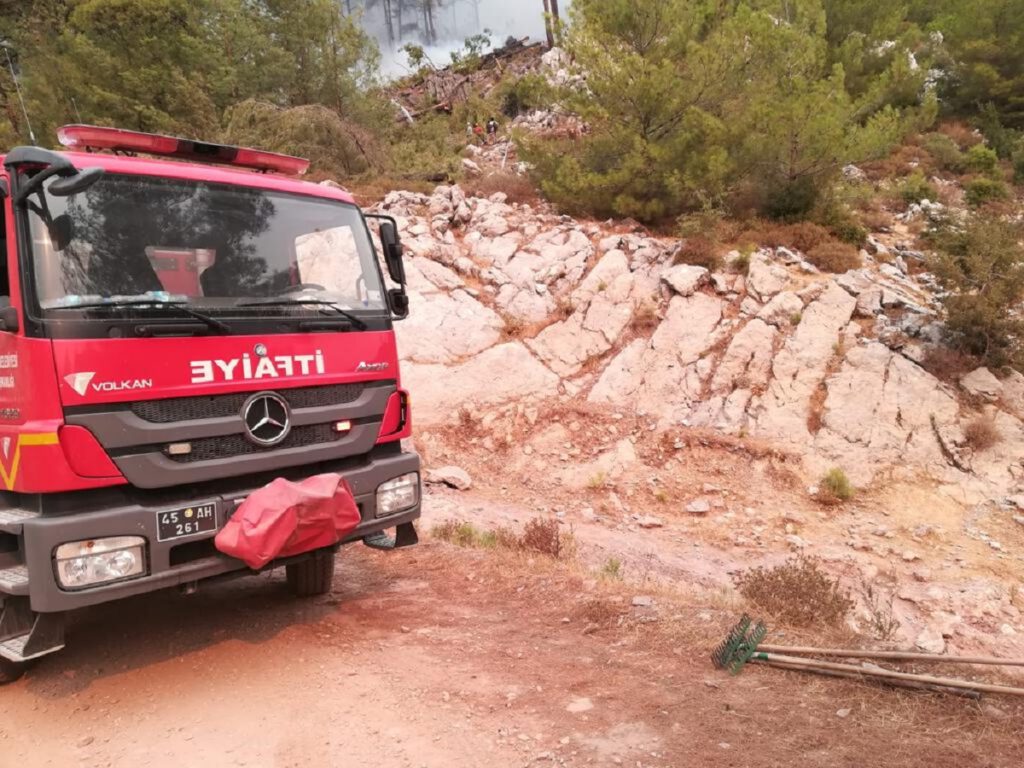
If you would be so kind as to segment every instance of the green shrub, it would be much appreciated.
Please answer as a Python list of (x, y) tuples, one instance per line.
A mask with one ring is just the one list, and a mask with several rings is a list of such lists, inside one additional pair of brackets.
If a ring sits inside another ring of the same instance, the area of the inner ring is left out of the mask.
[(1010, 195), (1007, 185), (1002, 181), (986, 177), (978, 177), (965, 184), (965, 199), (970, 206), (977, 207), (991, 201), (1007, 199)]
[(916, 170), (899, 184), (899, 195), (903, 202), (909, 205), (925, 199), (933, 201), (938, 197), (938, 192), (934, 185), (931, 184), (920, 170)]
[(832, 468), (823, 476), (820, 482), (819, 496), (825, 499), (840, 502), (847, 501), (853, 498), (854, 492), (853, 487), (844, 471), (839, 468)]
[(1014, 182), (1018, 184), (1024, 184), (1024, 140), (1020, 140), (1012, 156), (1013, 169), (1014, 173)]
[(514, 77), (505, 80), (497, 87), (497, 95), (500, 100), (502, 113), (508, 117), (513, 118), (532, 111), (549, 107), (555, 102), (555, 95), (553, 89), (545, 78), (538, 74), (528, 74), (521, 77)]
[(925, 135), (922, 140), (921, 145), (929, 154), (937, 167), (941, 170), (957, 173), (962, 172), (966, 166), (966, 158), (955, 141), (946, 134), (936, 132)]
[(977, 144), (969, 149), (965, 154), (966, 164), (968, 169), (974, 172), (990, 175), (994, 174), (998, 168), (998, 155), (994, 150), (982, 144)]
[(928, 265), (940, 281), (946, 292), (942, 299), (945, 311), (948, 340), (955, 350), (977, 357), (992, 367), (1024, 363), (1024, 318), (1012, 312), (1024, 299), (1024, 248), (1021, 243), (1021, 226), (992, 215), (971, 217), (966, 226), (950, 226), (934, 233), (929, 241), (936, 252)]

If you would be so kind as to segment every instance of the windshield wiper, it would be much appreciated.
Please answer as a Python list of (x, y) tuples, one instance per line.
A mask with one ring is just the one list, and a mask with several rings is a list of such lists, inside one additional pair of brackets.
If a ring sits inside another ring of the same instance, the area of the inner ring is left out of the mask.
[(229, 334), (233, 331), (229, 325), (213, 317), (200, 312), (182, 303), (153, 300), (126, 300), (124, 301), (102, 302), (88, 302), (71, 305), (62, 305), (45, 308), (49, 310), (68, 310), (106, 308), (133, 307), (149, 306), (150, 307), (175, 309), (203, 322), (210, 328), (225, 334)]
[(368, 326), (362, 319), (339, 307), (332, 301), (321, 299), (278, 300), (271, 299), (239, 303), (234, 306), (241, 307), (265, 307), (310, 305), (329, 309), (347, 320), (359, 330), (366, 330)]

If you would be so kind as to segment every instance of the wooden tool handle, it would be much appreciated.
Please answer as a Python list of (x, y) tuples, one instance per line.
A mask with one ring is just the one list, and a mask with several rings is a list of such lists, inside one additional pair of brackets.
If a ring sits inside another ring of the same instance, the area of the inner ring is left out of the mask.
[[(978, 690), (952, 688), (914, 681), (893, 679), (879, 677), (872, 681), (885, 685), (945, 694), (968, 698), (975, 700), (981, 699), (982, 695)], [(805, 666), (795, 666), (784, 662), (760, 661), (756, 657), (753, 661), (777, 668), (793, 671), (810, 672), (821, 675), (863, 681), (870, 678), (870, 674), (838, 671)]]
[(1024, 688), (1020, 688), (984, 683), (978, 683), (948, 678), (900, 672), (878, 668), (865, 668), (854, 665), (837, 663), (771, 653), (758, 650), (751, 658), (765, 661), (786, 663), (794, 667), (813, 668), (855, 673), (897, 680), (908, 680), (954, 688), (1020, 696), (1024, 696)]
[(884, 651), (820, 648), (796, 646), (792, 647), (767, 644), (759, 644), (758, 651), (802, 655), (816, 655), (838, 657), (869, 658), (914, 661), (942, 662), (987, 665), (1024, 666), (1024, 659), (1007, 659), (992, 657), (957, 656), (906, 651)]

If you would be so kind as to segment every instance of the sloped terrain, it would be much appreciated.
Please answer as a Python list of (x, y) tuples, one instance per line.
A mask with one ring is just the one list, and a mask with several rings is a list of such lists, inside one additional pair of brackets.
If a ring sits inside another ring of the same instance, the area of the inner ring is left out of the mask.
[[(488, 198), (467, 197), (458, 187), (439, 187), (432, 196), (393, 192), (379, 207), (399, 218), (408, 251), (412, 317), (398, 328), (406, 383), (414, 393), (419, 445), (431, 463), (462, 463), (494, 493), (524, 497), (569, 522), (629, 536), (646, 517), (659, 522), (639, 529), (663, 562), (681, 548), (708, 547), (675, 573), (729, 586), (731, 573), (794, 552), (821, 554), (851, 584), (884, 576), (902, 626), (896, 639), (936, 649), (988, 648), (1007, 654), (1024, 651), (1019, 592), (1024, 550), (1024, 377), (1014, 371), (1001, 381), (985, 369), (942, 380), (921, 366), (939, 346), (942, 330), (934, 283), (904, 221), (872, 236), (861, 268), (839, 275), (820, 272), (800, 252), (782, 247), (730, 254), (721, 272), (677, 262), (681, 243), (620, 224), (577, 221), (536, 206), (509, 203), (501, 192)], [(856, 501), (839, 507), (824, 507), (817, 501), (819, 478), (832, 467), (840, 468), (859, 490)], [(1001, 439), (984, 450), (973, 448), (964, 431), (980, 416), (992, 422)], [(600, 545), (615, 556), (615, 534)]]

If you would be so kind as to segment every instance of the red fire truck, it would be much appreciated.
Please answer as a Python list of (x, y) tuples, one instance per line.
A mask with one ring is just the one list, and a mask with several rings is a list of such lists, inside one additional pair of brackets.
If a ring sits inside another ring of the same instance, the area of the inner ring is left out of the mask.
[(384, 549), (416, 544), (414, 523), (420, 513), (420, 458), (401, 447), (411, 428), (408, 394), (402, 389), (392, 323), (409, 313), (401, 248), (394, 219), (363, 213), (339, 187), (300, 181), (308, 161), (275, 153), (151, 134), (74, 124), (58, 131), (66, 152), (20, 146), (0, 155), (0, 252), (6, 261), (0, 273), (0, 683), (16, 679), (28, 661), (63, 648), (66, 611), (169, 587), (191, 590), (201, 580), (253, 571), (216, 548), (214, 538), (246, 498), (279, 478), (297, 482), (331, 472), (344, 478), (358, 507), (358, 526), (338, 544), (273, 560), (267, 567), (285, 566), (290, 587), (301, 596), (329, 591), (337, 545), (358, 541)]

